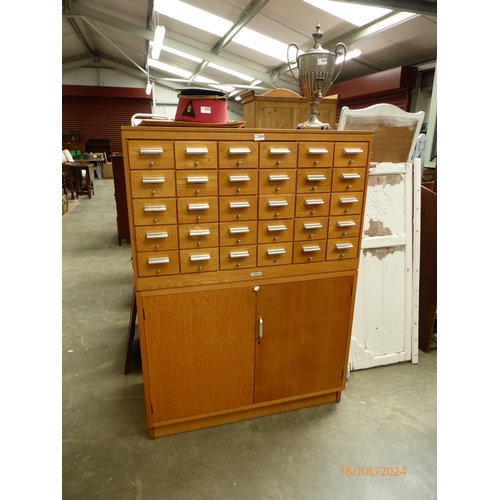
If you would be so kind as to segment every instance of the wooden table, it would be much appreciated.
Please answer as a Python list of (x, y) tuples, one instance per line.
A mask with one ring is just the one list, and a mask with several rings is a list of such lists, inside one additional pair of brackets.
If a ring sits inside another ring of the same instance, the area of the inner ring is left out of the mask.
[[(94, 187), (93, 183), (94, 175), (94, 164), (87, 162), (79, 162), (75, 161), (74, 163), (70, 164), (73, 174), (78, 181), (79, 185), (79, 189), (80, 193), (87, 193), (90, 199), (94, 193)], [(83, 169), (85, 171), (85, 175), (82, 174)]]

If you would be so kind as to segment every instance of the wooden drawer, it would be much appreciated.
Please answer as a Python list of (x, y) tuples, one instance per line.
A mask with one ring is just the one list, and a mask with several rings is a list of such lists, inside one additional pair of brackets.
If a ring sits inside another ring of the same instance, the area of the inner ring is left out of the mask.
[(293, 142), (265, 142), (260, 144), (260, 168), (272, 168), (276, 167), (283, 168), (295, 168), (297, 164), (297, 143)]
[(363, 191), (365, 184), (365, 168), (335, 168), (333, 170), (332, 191)]
[(352, 193), (332, 193), (331, 196), (330, 215), (334, 216), (339, 215), (349, 215), (360, 214), (362, 210), (363, 192), (354, 192)]
[(258, 244), (268, 243), (288, 242), (293, 240), (294, 219), (286, 219), (284, 220), (276, 221), (272, 220), (262, 221), (258, 221)]
[(286, 194), (295, 193), (297, 172), (296, 169), (271, 169), (269, 170), (261, 170), (259, 173), (259, 194)]
[(341, 142), (335, 144), (334, 167), (363, 166), (367, 165), (368, 155), (369, 143), (365, 142), (356, 142), (340, 143)]
[(175, 175), (173, 170), (156, 170), (155, 168), (154, 172), (143, 170), (135, 170), (130, 172), (131, 182), (132, 198), (170, 197), (175, 197)]
[(238, 222), (222, 222), (219, 224), (220, 242), (220, 246), (252, 245), (257, 243), (257, 221), (251, 220), (252, 221)]
[(324, 193), (318, 194), (297, 194), (296, 198), (296, 217), (309, 217), (314, 216), (316, 217), (327, 216), (329, 212), (330, 194)]
[(133, 200), (134, 223), (138, 226), (141, 225), (152, 225), (175, 224), (177, 223), (177, 217), (176, 202), (175, 198), (160, 198), (156, 199), (137, 199)]
[(332, 179), (332, 169), (320, 169), (304, 169), (298, 170), (297, 177), (297, 193), (330, 192)]
[(176, 250), (178, 247), (177, 225), (157, 225), (155, 226), (137, 226), (135, 229), (137, 252), (149, 252), (171, 250)]
[(282, 219), (289, 219), (294, 217), (295, 199), (295, 194), (280, 194), (278, 195), (263, 195), (259, 196), (259, 219), (271, 219), (275, 220)]
[(179, 236), (179, 248), (183, 249), (196, 248), (217, 247), (219, 243), (219, 226), (217, 222), (201, 224), (182, 224), (178, 226)]
[(144, 253), (137, 253), (138, 265), (138, 275), (141, 277), (146, 277), (179, 274), (179, 266), (178, 251), (168, 251), (166, 252)]
[(218, 197), (209, 197), (197, 198), (193, 197), (187, 198), (177, 198), (178, 218), (179, 224), (186, 223), (193, 223), (216, 222), (218, 221)]
[(250, 268), (256, 267), (256, 245), (241, 245), (233, 247), (221, 247), (220, 252), (220, 269), (223, 270)]
[(244, 197), (228, 196), (220, 198), (220, 221), (230, 221), (251, 220), (255, 220), (257, 217), (257, 196), (246, 196)]
[(239, 168), (257, 168), (259, 160), (259, 151), (257, 142), (249, 141), (219, 141), (219, 168), (232, 168), (230, 169)]
[(181, 273), (193, 273), (217, 271), (219, 267), (218, 252), (218, 248), (208, 248), (204, 250), (180, 250), (180, 265)]
[(293, 256), (293, 243), (287, 242), (288, 243), (276, 244), (270, 244), (258, 245), (257, 254), (257, 263), (259, 267), (291, 264)]
[(314, 241), (326, 239), (328, 232), (328, 217), (319, 217), (317, 218), (308, 218), (298, 219), (295, 221), (294, 238), (295, 241)]
[(175, 165), (177, 169), (204, 169), (208, 168), (213, 169), (217, 169), (217, 142), (213, 141), (175, 141)]
[(326, 250), (327, 245), (325, 240), (318, 240), (313, 242), (298, 242), (294, 243), (293, 250), (293, 264), (298, 263), (319, 262), (325, 260)]
[(309, 168), (313, 167), (317, 168), (322, 167), (332, 167), (333, 161), (334, 143), (328, 142), (300, 142), (298, 152), (298, 168)]
[(177, 196), (181, 197), (190, 196), (217, 196), (218, 192), (218, 176), (216, 170), (181, 170), (176, 172), (176, 178)]
[(361, 216), (359, 215), (352, 216), (343, 216), (331, 217), (329, 221), (328, 235), (328, 239), (349, 238), (359, 237), (361, 228), (360, 226)]
[(173, 141), (151, 140), (132, 140), (128, 142), (129, 158), (129, 163), (130, 169), (174, 169), (174, 154)]
[(358, 238), (342, 239), (336, 239), (328, 240), (327, 249), (327, 260), (332, 260), (349, 259), (356, 258), (358, 254)]
[(227, 170), (219, 171), (219, 193), (221, 196), (234, 195), (238, 196), (255, 195), (258, 193), (258, 170), (241, 169), (243, 170)]

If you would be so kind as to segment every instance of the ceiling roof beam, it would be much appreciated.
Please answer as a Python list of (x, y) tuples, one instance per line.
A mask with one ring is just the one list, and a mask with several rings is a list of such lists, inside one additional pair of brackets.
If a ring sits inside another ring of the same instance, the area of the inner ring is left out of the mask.
[[(356, 42), (387, 29), (387, 21), (396, 16), (399, 16), (399, 13), (390, 13), (360, 28), (356, 28), (339, 37), (322, 43), (322, 47), (328, 50), (333, 50), (338, 43), (342, 42), (348, 47)], [(283, 63), (272, 71), (271, 74), (278, 76), (286, 73), (290, 71), (290, 66), (292, 70), (297, 67), (297, 63), (290, 61), (290, 65), (287, 63)], [(405, 22), (412, 18), (411, 17), (400, 22)], [(394, 26), (395, 24), (390, 25)]]
[(359, 4), (365, 6), (370, 6), (384, 8), (399, 12), (412, 12), (417, 14), (437, 16), (437, 1), (429, 0), (350, 0), (335, 0), (341, 2), (353, 4)]
[(214, 46), (210, 51), (218, 55), (221, 51), (243, 27), (254, 18), (269, 1), (270, 0), (252, 0), (245, 8), (234, 22), (230, 29), (228, 31)]
[[(199, 49), (178, 41), (165, 37), (163, 44), (169, 47), (186, 53), (199, 58), (232, 69), (237, 72), (250, 75), (257, 79), (269, 84), (274, 85), (272, 76), (266, 72), (258, 71), (252, 68), (230, 61), (212, 53)], [(87, 7), (81, 4), (73, 4), (71, 10), (62, 14), (65, 16), (83, 16), (109, 25), (121, 30), (125, 33), (152, 41), (154, 40), (154, 35), (153, 31), (122, 20), (108, 14)]]
[[(222, 36), (209, 52), (218, 55), (223, 49), (244, 26), (270, 1), (268, 0), (252, 0), (240, 14), (231, 27), (224, 36)], [(190, 76), (189, 80), (194, 81), (195, 77), (199, 75), (209, 63), (205, 58), (197, 67)]]

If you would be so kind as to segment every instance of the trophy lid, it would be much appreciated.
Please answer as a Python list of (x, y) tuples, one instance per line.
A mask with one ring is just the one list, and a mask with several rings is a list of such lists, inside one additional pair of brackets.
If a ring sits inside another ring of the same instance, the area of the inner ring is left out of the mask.
[(314, 39), (313, 45), (314, 46), (305, 53), (329, 53), (329, 51), (321, 46), (321, 39), (323, 35), (323, 34), (320, 30), (320, 26), (319, 21), (316, 26), (316, 32), (312, 33), (313, 41)]

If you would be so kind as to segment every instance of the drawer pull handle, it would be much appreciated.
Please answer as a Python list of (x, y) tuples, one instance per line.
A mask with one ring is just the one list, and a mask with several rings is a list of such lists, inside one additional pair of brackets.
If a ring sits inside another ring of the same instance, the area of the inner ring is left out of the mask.
[(229, 154), (248, 154), (251, 152), (250, 148), (229, 148)]
[(236, 234), (249, 233), (250, 231), (251, 230), (247, 227), (237, 227), (235, 228), (229, 228), (230, 235), (231, 234)]
[(168, 232), (158, 232), (150, 233), (152, 232), (147, 232), (146, 235), (146, 239), (163, 239), (168, 238)]
[(304, 246), (302, 247), (302, 251), (305, 253), (321, 251), (321, 247), (319, 245), (316, 245), (312, 246)]
[(272, 182), (277, 181), (277, 182), (289, 180), (289, 176), (285, 174), (281, 175), (270, 175), (268, 176), (268, 180)]
[(249, 257), (250, 255), (248, 251), (233, 251), (231, 252), (230, 253), (230, 258), (240, 258)]
[(342, 174), (341, 176), (341, 179), (357, 179), (361, 178), (361, 175), (356, 173), (350, 173), (346, 174)]
[(342, 228), (347, 227), (357, 226), (355, 225), (357, 224), (353, 221), (339, 221), (338, 223), (337, 221), (337, 226)]
[(326, 181), (326, 176), (322, 174), (311, 174), (306, 176), (307, 181), (312, 182)]
[(163, 153), (163, 148), (161, 147), (158, 147), (154, 148), (140, 148), (140, 150), (139, 150), (141, 155), (143, 154), (158, 155)]
[(231, 202), (229, 203), (229, 207), (233, 209), (234, 208), (248, 208), (250, 207), (250, 203), (246, 201), (242, 201), (244, 202)]
[(192, 229), (190, 230), (189, 231), (189, 235), (190, 237), (209, 236), (210, 234), (210, 230), (208, 229), (201, 229), (195, 230), (197, 229)]
[(303, 224), (303, 228), (307, 230), (316, 229), (320, 229), (324, 226), (319, 222), (317, 223), (305, 223)]
[(162, 206), (144, 206), (144, 211), (147, 212), (157, 212), (166, 211), (167, 209), (168, 208), (164, 205), (160, 205)]
[(271, 225), (267, 227), (267, 231), (272, 232), (282, 231), (286, 231), (287, 230), (287, 226), (285, 225)]
[(359, 154), (364, 152), (364, 150), (360, 148), (344, 148), (343, 150), (343, 154), (350, 155)]
[(194, 147), (190, 148), (186, 148), (186, 154), (208, 154), (208, 148), (204, 147)]
[(188, 204), (188, 210), (192, 211), (197, 210), (208, 210), (210, 207), (209, 203), (200, 203), (196, 204)]
[(187, 178), (187, 182), (188, 184), (199, 183), (205, 183), (209, 182), (209, 180), (208, 176), (198, 176), (194, 177), (192, 176), (188, 176)]
[(246, 182), (250, 181), (250, 176), (246, 175), (230, 175), (229, 178), (229, 182)]
[(337, 250), (343, 250), (352, 248), (355, 246), (351, 243), (339, 243), (335, 245), (335, 246)]
[(262, 338), (263, 336), (263, 321), (262, 317), (259, 317), (259, 338)]
[(326, 154), (328, 153), (328, 149), (324, 148), (308, 148), (308, 154), (314, 155), (317, 154)]
[(286, 250), (283, 248), (277, 248), (273, 249), (267, 249), (267, 254), (270, 255), (277, 255), (286, 254)]
[(319, 205), (325, 204), (325, 201), (321, 199), (313, 199), (307, 200), (306, 198), (305, 203), (306, 206)]
[(168, 264), (169, 262), (169, 257), (162, 257), (160, 258), (148, 258), (148, 263), (149, 265)]
[(339, 202), (343, 204), (357, 203), (358, 201), (358, 199), (356, 198), (341, 198), (340, 197)]
[(289, 154), (291, 153), (290, 149), (286, 148), (270, 148), (269, 150), (269, 154), (274, 155), (280, 155)]
[(288, 206), (288, 201), (286, 200), (269, 200), (268, 202), (268, 206), (271, 207), (277, 207)]
[(211, 259), (210, 254), (200, 254), (196, 255), (192, 255), (190, 256), (190, 260), (191, 262), (206, 261)]
[(142, 183), (147, 184), (156, 184), (163, 183), (165, 182), (165, 178), (162, 176), (158, 177), (143, 177), (142, 179)]

